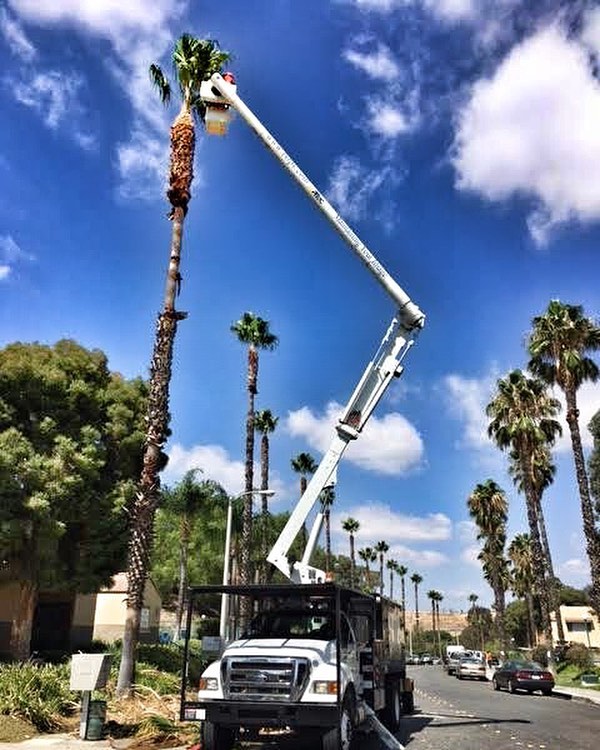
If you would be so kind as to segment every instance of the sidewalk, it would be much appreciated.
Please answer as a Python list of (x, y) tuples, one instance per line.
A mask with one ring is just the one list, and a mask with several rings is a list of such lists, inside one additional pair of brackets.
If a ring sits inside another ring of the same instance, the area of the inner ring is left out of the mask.
[[(6, 743), (0, 742), (0, 750), (122, 750), (126, 750), (133, 743), (133, 739), (118, 739), (84, 740), (72, 735), (64, 734), (46, 734), (16, 743)], [(170, 750), (187, 750), (189, 745), (170, 748)]]
[(588, 688), (566, 687), (557, 685), (554, 689), (554, 694), (566, 696), (571, 696), (571, 698), (588, 702), (600, 705), (600, 690), (596, 690)]

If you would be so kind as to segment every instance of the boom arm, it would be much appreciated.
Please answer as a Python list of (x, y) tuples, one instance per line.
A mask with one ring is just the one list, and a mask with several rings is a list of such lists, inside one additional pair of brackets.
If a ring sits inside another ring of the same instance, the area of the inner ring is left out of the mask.
[(322, 521), (322, 514), (318, 513), (301, 561), (291, 566), (288, 559), (289, 549), (311, 511), (322, 490), (332, 482), (338, 464), (349, 442), (356, 439), (393, 378), (399, 377), (403, 370), (401, 362), (414, 342), (414, 336), (424, 325), (425, 315), (373, 255), (271, 134), (237, 95), (235, 85), (226, 81), (218, 72), (201, 85), (201, 96), (207, 107), (229, 105), (235, 109), (325, 216), (348, 245), (354, 251), (396, 304), (398, 310), (383, 338), (376, 354), (367, 366), (336, 427), (334, 436), (316, 471), (267, 558), (274, 565), (288, 578), (299, 583), (324, 581), (324, 573), (309, 565), (310, 556), (316, 544)]

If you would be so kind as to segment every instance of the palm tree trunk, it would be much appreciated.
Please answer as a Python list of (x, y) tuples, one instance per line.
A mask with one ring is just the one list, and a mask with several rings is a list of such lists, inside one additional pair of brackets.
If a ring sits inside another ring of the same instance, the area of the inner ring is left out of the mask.
[[(245, 492), (242, 521), (242, 544), (240, 578), (242, 584), (247, 584), (251, 581), (250, 555), (252, 540), (253, 478), (254, 440), (254, 428), (255, 396), (257, 392), (258, 360), (258, 351), (250, 344), (248, 351), (247, 387), (248, 395), (248, 408), (246, 420), (245, 465)], [(244, 598), (242, 606), (242, 615), (246, 614), (246, 608), (247, 600)]]
[(356, 565), (355, 556), (355, 544), (354, 535), (350, 533), (350, 546), (351, 568), (351, 588), (354, 588), (355, 576)]
[(535, 623), (534, 609), (533, 604), (533, 596), (531, 592), (527, 592), (525, 596), (527, 605), (528, 612), (529, 630), (529, 647), (532, 648), (537, 645), (537, 631)]
[(419, 618), (418, 595), (418, 584), (414, 584), (415, 598), (415, 630), (419, 631)]
[(560, 612), (560, 599), (558, 589), (557, 580), (554, 573), (553, 563), (547, 533), (541, 498), (538, 496), (536, 504), (536, 511), (538, 519), (541, 541), (547, 567), (548, 577), (550, 584), (551, 604), (551, 608), (555, 613), (557, 626), (558, 638), (561, 642), (565, 641), (564, 629)]
[(548, 594), (546, 587), (544, 558), (540, 539), (538, 519), (536, 511), (535, 494), (528, 469), (529, 457), (524, 454), (523, 479), (526, 509), (533, 553), (533, 572), (542, 615), (542, 627), (545, 639), (550, 649), (552, 648), (552, 634), (549, 610)]
[(185, 593), (187, 586), (187, 562), (190, 527), (189, 520), (184, 513), (181, 521), (180, 528), (179, 584), (178, 587), (178, 593), (174, 639), (176, 641), (180, 640), (181, 636), (181, 627), (183, 616), (185, 597)]
[(589, 483), (586, 471), (578, 419), (578, 413), (576, 397), (576, 392), (574, 388), (567, 388), (565, 392), (567, 411), (566, 417), (570, 432), (576, 474), (580, 497), (584, 533), (586, 538), (586, 549), (590, 566), (592, 584), (590, 595), (591, 604), (596, 613), (600, 615), (600, 535), (595, 523), (594, 509), (590, 498)]
[(390, 569), (390, 600), (393, 600), (393, 573), (394, 573), (393, 569)]
[[(262, 536), (261, 542), (262, 548), (262, 552), (261, 556), (262, 560), (261, 568), (262, 572), (262, 580), (267, 582), (267, 562), (266, 558), (268, 553), (268, 517), (269, 513), (268, 506), (268, 496), (264, 493), (261, 498)], [(265, 432), (261, 438), (261, 447), (260, 451), (261, 457), (261, 490), (266, 491), (269, 487), (269, 441), (268, 436)]]
[(404, 576), (401, 576), (401, 593), (402, 613), (402, 617), (404, 636), (404, 640), (406, 644), (407, 641), (406, 611), (405, 580)]
[(146, 436), (139, 489), (133, 504), (127, 563), (128, 589), (125, 626), (117, 688), (117, 695), (130, 695), (134, 676), (136, 647), (139, 640), (139, 631), (144, 590), (153, 538), (154, 517), (159, 499), (160, 480), (159, 474), (164, 464), (162, 449), (168, 437), (169, 416), (169, 389), (172, 371), (173, 348), (178, 322), (186, 318), (186, 313), (175, 311), (175, 301), (181, 281), (180, 264), (184, 220), (191, 195), (195, 138), (193, 118), (184, 104), (171, 129), (171, 155), (168, 197), (172, 207), (170, 217), (172, 224), (169, 263), (165, 287), (163, 309), (158, 318), (150, 374)]
[(497, 581), (494, 590), (496, 617), (496, 625), (502, 647), (505, 652), (508, 650), (504, 621), (505, 613), (505, 592), (501, 581)]

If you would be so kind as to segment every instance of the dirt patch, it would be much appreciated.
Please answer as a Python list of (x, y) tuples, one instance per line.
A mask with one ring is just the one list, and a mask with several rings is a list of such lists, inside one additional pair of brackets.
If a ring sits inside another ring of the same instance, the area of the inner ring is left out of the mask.
[(34, 726), (22, 718), (5, 715), (0, 715), (0, 742), (20, 742), (35, 736), (38, 733)]

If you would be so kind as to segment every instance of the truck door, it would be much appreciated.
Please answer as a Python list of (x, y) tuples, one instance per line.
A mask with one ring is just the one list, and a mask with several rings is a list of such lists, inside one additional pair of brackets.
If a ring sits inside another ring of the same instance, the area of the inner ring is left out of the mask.
[(354, 631), (345, 613), (341, 613), (340, 624), (340, 650), (341, 660), (352, 673), (355, 684), (359, 673), (359, 662), (358, 645)]

